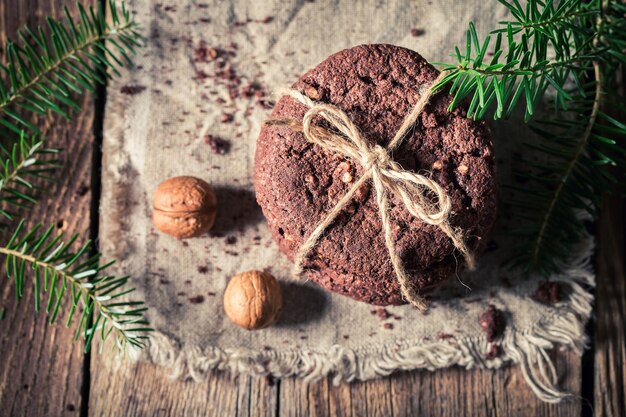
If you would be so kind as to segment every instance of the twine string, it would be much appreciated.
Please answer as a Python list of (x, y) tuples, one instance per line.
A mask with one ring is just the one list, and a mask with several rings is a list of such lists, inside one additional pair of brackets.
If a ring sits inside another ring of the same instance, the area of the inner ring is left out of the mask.
[[(305, 95), (294, 89), (284, 89), (280, 91), (280, 96), (290, 96), (308, 108), (301, 122), (289, 119), (272, 119), (265, 122), (266, 126), (286, 126), (295, 131), (302, 132), (307, 141), (330, 151), (341, 154), (359, 162), (365, 172), (339, 200), (312, 231), (300, 248), (295, 261), (296, 274), (301, 274), (303, 263), (324, 233), (351, 200), (356, 192), (367, 180), (371, 179), (376, 195), (386, 245), (394, 271), (402, 293), (406, 300), (422, 310), (427, 308), (425, 301), (411, 285), (401, 258), (396, 249), (389, 212), (388, 195), (394, 195), (400, 199), (409, 213), (428, 224), (437, 226), (449, 237), (457, 250), (462, 254), (469, 269), (474, 269), (475, 265), (474, 257), (464, 242), (462, 230), (453, 228), (449, 222), (452, 203), (445, 190), (438, 183), (423, 175), (405, 170), (390, 157), (390, 153), (403, 141), (434, 93), (432, 87), (425, 91), (407, 116), (386, 148), (376, 144), (371, 144), (363, 138), (358, 128), (344, 111), (331, 104), (315, 102)], [(333, 131), (312, 123), (316, 117), (321, 117), (332, 126)], [(436, 85), (443, 77), (442, 72), (430, 86)]]

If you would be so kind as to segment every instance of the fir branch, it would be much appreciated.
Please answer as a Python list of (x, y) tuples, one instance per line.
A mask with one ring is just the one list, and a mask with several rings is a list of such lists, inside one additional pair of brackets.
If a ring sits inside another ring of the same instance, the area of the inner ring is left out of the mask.
[(589, 140), (594, 129), (600, 108), (602, 89), (602, 84), (601, 73), (599, 64), (595, 61), (594, 65), (595, 85), (595, 94), (591, 112), (584, 131), (575, 146), (574, 156), (566, 167), (562, 175), (562, 181), (560, 181), (549, 201), (548, 208), (542, 218), (536, 240), (531, 244), (533, 248), (530, 263), (531, 268), (539, 268), (541, 264), (540, 257), (547, 242), (547, 230), (557, 212), (556, 209), (558, 203), (563, 197), (566, 185), (571, 179), (574, 174), (574, 169), (580, 160), (587, 147)]
[[(556, 96), (554, 101), (556, 110), (566, 110), (571, 97), (563, 88), (571, 77), (576, 84), (591, 67), (591, 62), (603, 54), (601, 50), (588, 48), (596, 34), (587, 27), (595, 27), (593, 19), (600, 13), (595, 6), (597, 2), (584, 3), (577, 0), (564, 0), (560, 2), (550, 1), (545, 2), (529, 1), (525, 10), (517, 1), (510, 3), (503, 0), (498, 0), (509, 9), (515, 20), (501, 22), (502, 27), (494, 30), (481, 41), (474, 26), (470, 21), (464, 54), (456, 47), (457, 63), (440, 64), (447, 75), (434, 89), (440, 89), (449, 84), (454, 98), (449, 109), (456, 107), (466, 98), (471, 97), (467, 117), (483, 118), (489, 110), (493, 110), (493, 118), (508, 118), (515, 110), (519, 100), (523, 99), (526, 104), (525, 118), (528, 122), (533, 116), (536, 105), (550, 89)], [(495, 43), (490, 45), (494, 35)]]
[[(0, 65), (0, 74), (5, 76), (0, 83), (0, 122), (5, 137), (9, 131), (18, 136), (11, 146), (0, 148), (0, 216), (10, 223), (15, 220), (14, 209), (28, 208), (37, 202), (38, 180), (49, 180), (51, 171), (59, 167), (58, 160), (46, 157), (59, 151), (45, 148), (37, 126), (32, 123), (28, 113), (44, 116), (54, 113), (68, 118), (71, 109), (80, 110), (80, 105), (74, 95), (94, 90), (94, 85), (119, 74), (118, 68), (132, 64), (131, 58), (142, 39), (130, 13), (122, 3), (120, 8), (111, 0), (107, 8), (87, 9), (78, 4), (79, 19), (73, 19), (65, 8), (65, 23), (47, 18), (47, 31), (40, 27), (36, 31), (26, 28), (18, 33), (20, 44), (8, 41), (5, 48), (6, 63)], [(64, 243), (62, 234), (52, 239), (53, 226), (40, 233), (40, 225), (27, 232), (21, 219), (7, 245), (0, 246), (0, 254), (4, 255), (7, 278), (13, 280), (17, 299), (22, 300), (28, 279), (32, 278), (35, 312), (45, 310), (52, 324), (66, 310), (66, 327), (78, 320), (75, 339), (82, 337), (85, 341), (85, 351), (89, 350), (97, 332), (103, 348), (107, 340), (113, 340), (112, 347), (123, 350), (128, 346), (139, 348), (144, 346), (150, 328), (142, 314), (147, 310), (141, 302), (127, 301), (125, 297), (135, 289), (128, 287), (129, 277), (114, 277), (103, 272), (113, 263), (100, 265), (100, 256), (88, 241), (75, 252), (71, 249), (77, 239), (77, 234)]]
[[(105, 274), (104, 270), (113, 263), (100, 265), (100, 254), (89, 256), (91, 245), (90, 241), (83, 245), (75, 253), (71, 249), (78, 236), (76, 234), (64, 243), (62, 234), (52, 238), (53, 225), (39, 234), (40, 225), (25, 232), (21, 221), (7, 245), (0, 247), (0, 254), (5, 255), (5, 265), (8, 278), (14, 280), (15, 292), (18, 301), (24, 296), (28, 275), (32, 277), (35, 312), (44, 310), (49, 317), (50, 324), (54, 323), (63, 310), (64, 300), (69, 305), (67, 309), (66, 326), (70, 326), (75, 316), (79, 315), (75, 338), (82, 336), (85, 340), (85, 352), (90, 349), (94, 336), (98, 334), (101, 341), (101, 349), (110, 336), (115, 342), (114, 347), (124, 350), (128, 345), (138, 348), (143, 348), (148, 332), (152, 330), (142, 315), (146, 310), (142, 302), (124, 300), (135, 288), (125, 289), (129, 277), (117, 277)], [(93, 324), (90, 318), (92, 312), (94, 316)]]
[(0, 114), (7, 116), (0, 119), (0, 124), (16, 134), (25, 128), (36, 133), (38, 128), (21, 114), (24, 111), (46, 116), (49, 111), (69, 118), (67, 107), (78, 111), (81, 107), (73, 95), (94, 90), (93, 85), (97, 83), (103, 84), (112, 74), (119, 75), (118, 68), (132, 64), (131, 58), (142, 39), (137, 30), (137, 26), (123, 2), (120, 9), (110, 0), (108, 10), (112, 23), (107, 22), (106, 9), (100, 6), (96, 12), (92, 7), (88, 10), (78, 4), (79, 18), (74, 20), (65, 8), (65, 23), (47, 18), (48, 36), (41, 26), (35, 32), (27, 27), (18, 33), (20, 44), (8, 41), (6, 45), (6, 64), (0, 64), (0, 71), (7, 81), (0, 83)]
[[(61, 166), (57, 158), (49, 159), (49, 155), (57, 155), (58, 149), (44, 148), (44, 142), (37, 134), (27, 138), (25, 132), (21, 131), (19, 140), (8, 149), (0, 144), (0, 216), (9, 222), (14, 221), (16, 213), (11, 210), (30, 208), (36, 203), (39, 189), (33, 181), (50, 181), (50, 173)], [(7, 226), (4, 222), (0, 226)]]
[[(435, 88), (439, 89), (449, 85), (453, 98), (450, 108), (468, 100), (468, 117), (482, 118), (492, 110), (494, 118), (508, 117), (525, 101), (525, 120), (531, 121), (536, 109), (551, 92), (555, 114), (548, 119), (530, 125), (541, 140), (524, 144), (529, 150), (520, 163), (524, 169), (516, 169), (517, 177), (532, 183), (522, 186), (510, 185), (514, 195), (510, 202), (519, 225), (511, 234), (518, 237), (520, 245), (512, 264), (547, 275), (557, 271), (584, 229), (581, 213), (596, 217), (602, 194), (615, 188), (620, 179), (614, 177), (608, 167), (619, 165), (623, 174), (626, 167), (626, 149), (622, 142), (626, 132), (626, 125), (604, 113), (601, 108), (610, 97), (611, 84), (617, 68), (626, 62), (626, 5), (616, 0), (594, 0), (587, 2), (572, 0), (527, 1), (525, 8), (516, 0), (499, 0), (510, 12), (514, 19), (504, 22), (481, 41), (474, 27), (470, 22), (464, 54), (456, 47), (457, 64), (442, 64), (442, 71), (448, 73)], [(490, 50), (490, 41), (494, 35), (496, 42)]]

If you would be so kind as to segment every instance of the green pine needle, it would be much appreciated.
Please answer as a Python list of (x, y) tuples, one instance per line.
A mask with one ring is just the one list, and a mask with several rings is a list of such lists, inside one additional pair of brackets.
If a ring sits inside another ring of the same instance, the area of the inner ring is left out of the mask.
[(0, 217), (4, 218), (5, 223), (0, 223), (0, 226), (7, 226), (7, 222), (15, 221), (16, 213), (12, 210), (32, 207), (37, 201), (37, 195), (40, 189), (33, 181), (50, 181), (50, 174), (60, 166), (58, 159), (49, 157), (57, 154), (57, 149), (44, 148), (44, 141), (37, 135), (26, 137), (25, 132), (21, 131), (19, 139), (9, 150), (0, 144)]
[[(0, 68), (0, 130), (11, 145), (0, 148), (0, 217), (5, 227), (15, 224), (20, 209), (27, 209), (37, 203), (42, 181), (49, 181), (60, 164), (54, 156), (59, 150), (47, 148), (31, 115), (49, 116), (51, 112), (68, 119), (72, 112), (80, 110), (79, 95), (87, 91), (94, 92), (96, 84), (104, 84), (108, 78), (119, 74), (119, 68), (133, 63), (131, 58), (143, 42), (137, 26), (123, 2), (119, 7), (111, 0), (107, 8), (87, 9), (78, 4), (78, 19), (72, 18), (66, 8), (64, 22), (46, 18), (47, 32), (41, 26), (34, 30), (27, 27), (18, 33), (19, 42), (8, 41), (4, 49), (6, 61)], [(142, 314), (147, 310), (142, 302), (126, 300), (134, 288), (128, 288), (129, 277), (110, 276), (103, 271), (112, 264), (100, 264), (100, 253), (95, 253), (89, 241), (75, 252), (71, 249), (79, 237), (75, 235), (63, 242), (63, 236), (52, 237), (53, 226), (40, 233), (40, 225), (25, 231), (24, 220), (20, 220), (9, 242), (0, 248), (0, 254), (4, 255), (6, 274), (13, 282), (17, 299), (23, 299), (26, 285), (32, 281), (35, 312), (45, 311), (51, 324), (64, 314), (66, 327), (77, 321), (75, 337), (84, 339), (86, 352), (90, 349), (95, 338), (101, 341), (100, 347), (110, 340), (112, 348), (123, 350), (128, 346), (142, 349), (151, 329)]]
[[(135, 289), (127, 287), (129, 277), (117, 277), (108, 275), (104, 272), (112, 263), (100, 265), (100, 253), (94, 255), (90, 255), (91, 243), (87, 242), (75, 252), (70, 249), (78, 238), (77, 234), (64, 242), (62, 234), (52, 238), (53, 225), (41, 233), (39, 225), (28, 231), (24, 231), (24, 223), (20, 222), (7, 245), (0, 247), (0, 254), (5, 255), (5, 265), (7, 277), (14, 282), (16, 296), (19, 301), (24, 295), (26, 286), (31, 280), (34, 294), (34, 308), (36, 312), (45, 311), (51, 325), (65, 313), (67, 327), (75, 320), (79, 321), (74, 338), (82, 337), (85, 341), (85, 351), (89, 350), (97, 333), (102, 348), (107, 340), (114, 340), (113, 346), (123, 350), (128, 346), (139, 348), (144, 347), (148, 332), (152, 330), (142, 314), (147, 310), (141, 302), (127, 301), (126, 296)], [(93, 323), (90, 317), (93, 313)]]
[[(5, 47), (6, 63), (0, 65), (0, 74), (4, 75), (5, 82), (0, 82), (0, 115), (4, 115), (0, 122), (6, 129), (18, 135), (23, 128), (36, 133), (37, 128), (23, 113), (32, 113), (44, 116), (51, 112), (67, 118), (71, 110), (81, 110), (75, 95), (87, 91), (94, 91), (94, 84), (104, 84), (107, 78), (119, 74), (118, 68), (132, 64), (131, 58), (143, 40), (137, 30), (137, 26), (123, 2), (119, 8), (112, 0), (107, 10), (101, 7), (95, 10), (78, 5), (79, 18), (73, 19), (66, 8), (64, 22), (48, 18), (46, 24), (49, 35), (39, 26), (35, 31), (27, 27), (18, 33), (19, 43), (8, 41)], [(111, 18), (111, 22), (107, 21), (107, 11)]]
[(626, 169), (624, 138), (626, 134), (626, 125), (606, 114), (603, 109), (611, 101), (610, 108), (617, 109), (624, 97), (611, 97), (616, 70), (626, 62), (626, 5), (617, 0), (594, 0), (587, 2), (576, 0), (529, 0), (524, 7), (516, 0), (499, 0), (509, 11), (514, 19), (503, 22), (484, 39), (480, 39), (473, 24), (469, 25), (464, 53), (457, 47), (455, 51), (456, 63), (439, 64), (447, 74), (434, 88), (439, 89), (449, 86), (453, 98), (450, 109), (467, 102), (469, 118), (480, 119), (491, 113), (495, 119), (508, 117), (523, 105), (526, 121), (533, 119), (540, 104), (549, 96), (554, 112), (547, 120), (530, 125), (541, 140), (525, 144), (528, 149), (515, 176), (529, 182), (522, 187), (512, 183), (513, 200), (508, 202), (520, 226), (510, 233), (519, 238), (520, 247), (512, 264), (527, 270), (548, 275), (559, 270), (584, 230), (583, 217), (596, 218), (602, 194), (616, 188), (620, 181), (614, 177), (610, 168), (617, 166), (621, 176)]
[[(484, 40), (480, 40), (472, 22), (469, 26), (464, 54), (456, 47), (457, 63), (440, 63), (443, 72), (448, 72), (448, 76), (439, 82), (435, 89), (451, 84), (450, 91), (454, 98), (449, 108), (457, 107), (466, 98), (469, 103), (468, 117), (482, 119), (490, 109), (496, 119), (509, 117), (515, 110), (520, 99), (525, 102), (525, 117), (527, 121), (531, 119), (540, 99), (549, 91), (555, 94), (554, 102), (555, 110), (567, 110), (572, 97), (564, 88), (570, 82), (578, 85), (590, 70), (594, 61), (604, 62), (611, 60), (626, 62), (623, 34), (626, 27), (623, 5), (616, 0), (610, 1), (608, 7), (601, 9), (601, 0), (582, 2), (578, 0), (546, 1), (528, 1), (525, 9), (517, 2), (510, 3), (504, 0), (499, 0), (514, 16), (516, 20), (501, 22), (502, 27), (494, 30)], [(596, 29), (596, 23), (601, 14), (605, 26), (600, 34)], [(490, 43), (495, 35), (495, 43)]]

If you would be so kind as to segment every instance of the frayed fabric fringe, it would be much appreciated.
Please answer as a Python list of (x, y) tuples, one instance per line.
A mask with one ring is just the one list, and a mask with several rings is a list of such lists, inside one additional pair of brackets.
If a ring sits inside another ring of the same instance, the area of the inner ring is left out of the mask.
[(590, 291), (595, 281), (590, 262), (593, 251), (593, 237), (584, 236), (576, 262), (570, 264), (560, 276), (552, 277), (552, 281), (567, 283), (572, 290), (567, 299), (553, 312), (526, 329), (508, 329), (499, 343), (502, 349), (502, 356), (493, 360), (486, 361), (483, 354), (487, 349), (487, 339), (483, 336), (456, 338), (453, 342), (447, 341), (429, 342), (407, 340), (384, 346), (353, 350), (336, 345), (325, 352), (298, 350), (281, 351), (265, 349), (258, 351), (243, 349), (222, 349), (215, 347), (184, 347), (172, 337), (157, 331), (152, 334), (147, 349), (131, 352), (131, 357), (136, 360), (145, 360), (170, 369), (173, 378), (190, 378), (201, 382), (212, 369), (277, 377), (300, 377), (307, 381), (314, 381), (330, 375), (334, 383), (338, 384), (343, 381), (366, 380), (404, 370), (423, 369), (434, 370), (457, 365), (468, 369), (473, 367), (498, 368), (508, 362), (518, 364), (528, 385), (541, 400), (551, 403), (557, 403), (571, 395), (558, 389), (556, 369), (547, 352), (557, 346), (582, 352), (586, 345), (585, 324), (591, 314), (593, 297)]

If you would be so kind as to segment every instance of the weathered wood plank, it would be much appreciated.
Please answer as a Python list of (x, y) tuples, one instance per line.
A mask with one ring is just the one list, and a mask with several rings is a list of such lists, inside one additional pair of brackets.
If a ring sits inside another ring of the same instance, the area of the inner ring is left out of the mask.
[(626, 312), (626, 280), (624, 236), (625, 232), (623, 201), (615, 198), (606, 202), (603, 214), (598, 225), (600, 239), (598, 243), (595, 338), (595, 364), (594, 399), (596, 416), (616, 417), (626, 415), (626, 338), (625, 334)]
[(89, 416), (199, 416), (275, 416), (278, 384), (263, 378), (244, 376), (232, 377), (224, 372), (212, 373), (206, 381), (202, 383), (169, 379), (165, 370), (146, 363), (123, 363), (118, 367), (109, 357), (95, 355), (92, 359), (92, 369), (98, 369), (92, 375), (92, 383), (89, 407)]
[[(59, 323), (52, 327), (47, 324), (45, 314), (35, 316), (31, 288), (27, 288), (24, 299), (17, 305), (12, 285), (2, 285), (0, 292), (0, 303), (6, 310), (6, 317), (0, 324), (0, 416), (11, 416), (78, 415), (82, 403), (81, 393), (84, 358), (81, 344), (72, 342), (73, 332)], [(70, 123), (58, 120), (50, 124), (46, 135), (49, 146), (63, 148), (64, 169), (57, 174), (57, 182), (49, 187), (40, 204), (28, 216), (30, 225), (40, 222), (46, 225), (53, 224), (68, 233), (78, 232), (87, 238), (89, 230), (91, 164), (92, 160), (94, 109), (92, 97), (85, 97), (82, 102), (84, 111)], [(13, 38), (17, 29), (26, 23), (33, 25), (43, 23), (42, 18), (48, 15), (62, 17), (62, 5), (66, 3), (73, 11), (75, 2), (71, 0), (55, 1), (37, 0), (0, 0), (0, 40), (3, 46), (8, 37)]]
[[(299, 381), (291, 379), (282, 382), (280, 393), (280, 416), (320, 416), (329, 415), (352, 416), (446, 416), (455, 417), (462, 415), (496, 416), (500, 415), (519, 416), (563, 416), (580, 415), (581, 406), (580, 399), (556, 405), (552, 405), (541, 402), (526, 385), (518, 368), (508, 367), (496, 371), (480, 370), (467, 370), (455, 368), (434, 372), (425, 371), (407, 372), (376, 380), (335, 387), (326, 380), (308, 386)], [(580, 393), (580, 357), (572, 352), (562, 352), (555, 356), (561, 386), (573, 393)]]

